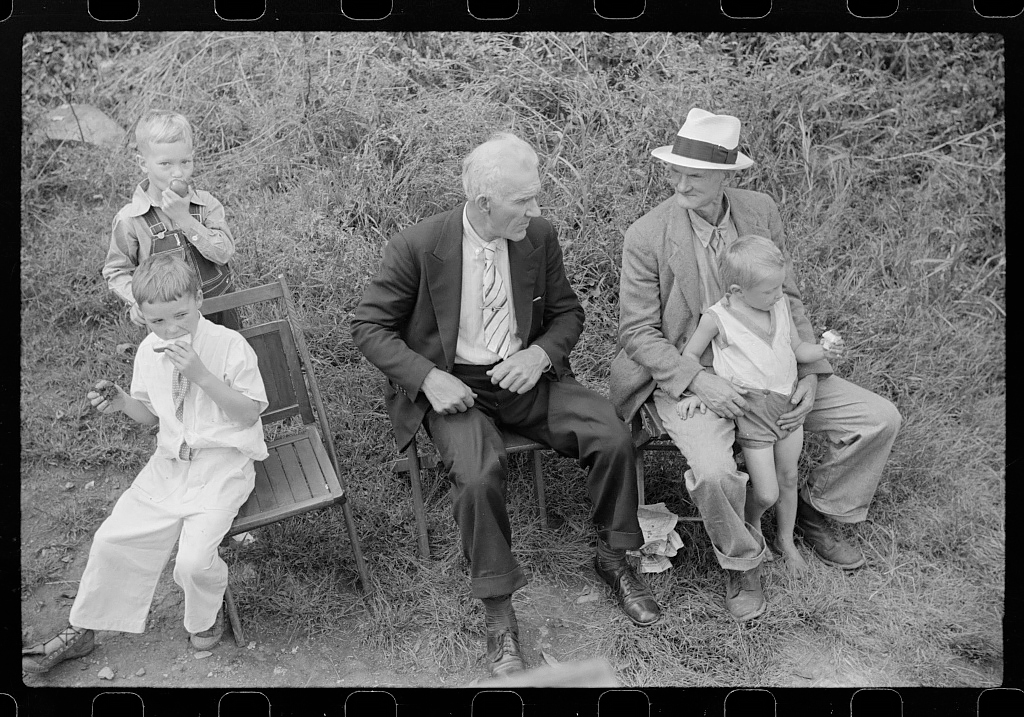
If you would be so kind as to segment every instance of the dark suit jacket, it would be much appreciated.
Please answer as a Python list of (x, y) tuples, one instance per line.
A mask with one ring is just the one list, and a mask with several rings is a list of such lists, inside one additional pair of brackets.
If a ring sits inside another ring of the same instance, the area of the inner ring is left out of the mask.
[[(358, 349), (387, 377), (384, 394), (400, 451), (406, 449), (431, 405), (419, 388), (432, 367), (451, 373), (455, 358), (459, 326), (462, 279), (463, 205), (455, 209), (430, 217), (395, 235), (387, 245), (380, 271), (367, 287), (352, 317), (351, 332)], [(513, 307), (523, 349), (536, 344), (545, 350), (553, 366), (545, 376), (552, 381), (572, 375), (568, 357), (583, 328), (584, 312), (566, 277), (556, 231), (546, 219), (533, 218), (523, 241), (508, 241)]]

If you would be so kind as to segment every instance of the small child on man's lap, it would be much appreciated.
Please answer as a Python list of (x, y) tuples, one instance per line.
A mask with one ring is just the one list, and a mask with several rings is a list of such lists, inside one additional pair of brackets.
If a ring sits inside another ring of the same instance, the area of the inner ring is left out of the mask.
[[(747, 412), (737, 420), (737, 439), (742, 448), (751, 485), (745, 505), (745, 520), (761, 532), (761, 518), (766, 509), (776, 503), (777, 532), (775, 548), (784, 555), (789, 572), (799, 577), (807, 571), (807, 563), (796, 548), (793, 535), (797, 506), (797, 471), (803, 440), (803, 427), (787, 432), (776, 424), (781, 415), (793, 409), (790, 400), (797, 383), (797, 364), (841, 357), (844, 346), (841, 338), (827, 347), (802, 341), (793, 324), (783, 287), (786, 261), (777, 246), (767, 238), (750, 235), (739, 238), (724, 250), (718, 267), (726, 295), (703, 314), (697, 329), (682, 351), (698, 361), (710, 343), (713, 350), (715, 373), (746, 389)], [(683, 420), (707, 409), (696, 396), (685, 396), (675, 408)]]
[[(132, 294), (132, 274), (138, 265), (151, 255), (167, 252), (183, 257), (200, 277), (202, 291), (207, 298), (231, 291), (229, 262), (235, 251), (235, 243), (226, 222), (223, 205), (208, 192), (190, 187), (189, 182), (193, 172), (193, 153), (192, 130), (188, 120), (180, 114), (153, 109), (141, 118), (136, 127), (137, 163), (146, 176), (136, 188), (131, 201), (118, 212), (113, 221), (109, 248), (102, 272), (111, 290), (127, 303), (131, 320), (141, 326), (145, 325)], [(231, 310), (207, 316), (208, 320), (236, 329), (240, 328), (237, 312)]]
[(157, 582), (176, 542), (178, 546), (173, 577), (184, 590), (184, 623), (194, 649), (207, 650), (217, 644), (224, 629), (223, 604), (228, 570), (216, 549), (254, 487), (255, 461), (268, 457), (260, 416), (269, 403), (253, 349), (237, 331), (210, 322), (199, 314), (202, 301), (197, 274), (179, 257), (163, 252), (143, 261), (135, 273), (132, 289), (139, 313), (151, 332), (141, 343), (135, 357), (130, 394), (103, 379), (86, 396), (102, 415), (122, 412), (143, 425), (159, 425), (155, 452), (96, 532), (67, 627), (48, 641), (23, 650), (23, 670), (34, 673), (45, 672), (61, 662), (90, 653), (94, 647), (94, 630), (143, 633)]

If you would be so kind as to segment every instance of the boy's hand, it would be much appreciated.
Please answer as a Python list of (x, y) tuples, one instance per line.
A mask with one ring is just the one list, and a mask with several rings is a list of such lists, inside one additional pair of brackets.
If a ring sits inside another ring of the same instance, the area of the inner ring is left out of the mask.
[(164, 353), (170, 360), (174, 366), (185, 378), (194, 383), (199, 383), (210, 373), (190, 344), (175, 342), (168, 345)]
[(690, 418), (699, 410), (702, 415), (708, 411), (706, 405), (696, 396), (687, 396), (680, 400), (676, 405), (675, 409), (679, 417), (683, 420)]
[(87, 392), (87, 397), (90, 401), (93, 407), (99, 412), (105, 414), (124, 410), (126, 394), (120, 387), (107, 380), (102, 380), (96, 383), (95, 390)]
[(167, 214), (172, 219), (180, 226), (191, 216), (189, 212), (189, 201), (188, 196), (182, 197), (169, 188), (165, 188), (161, 195), (161, 207)]

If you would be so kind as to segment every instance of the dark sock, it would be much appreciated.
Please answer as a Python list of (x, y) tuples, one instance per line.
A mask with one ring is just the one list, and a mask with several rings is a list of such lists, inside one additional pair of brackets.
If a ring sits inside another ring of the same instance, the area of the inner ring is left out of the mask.
[(597, 546), (597, 555), (598, 561), (603, 568), (616, 567), (622, 564), (626, 560), (625, 550), (611, 548), (603, 539), (599, 539)]
[(518, 627), (516, 617), (512, 605), (511, 594), (501, 596), (482, 598), (485, 611), (485, 623), (488, 631), (510, 625), (518, 635)]

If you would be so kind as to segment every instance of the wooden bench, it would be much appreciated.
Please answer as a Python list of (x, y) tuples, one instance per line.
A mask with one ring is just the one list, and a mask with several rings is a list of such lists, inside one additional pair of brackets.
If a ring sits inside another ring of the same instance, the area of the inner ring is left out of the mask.
[[(435, 451), (419, 453), (415, 437), (405, 452), (403, 457), (395, 461), (393, 470), (397, 472), (409, 472), (414, 513), (417, 526), (419, 550), (420, 555), (424, 558), (430, 558), (430, 550), (420, 474), (423, 469), (433, 468), (441, 461)], [(501, 430), (507, 454), (526, 452), (531, 453), (531, 464), (538, 505), (541, 528), (547, 531), (548, 525), (544, 493), (544, 483), (540, 451), (548, 449), (546, 445), (526, 438), (507, 430)]]
[[(268, 443), (269, 458), (256, 463), (255, 489), (238, 513), (227, 535), (236, 535), (294, 516), (340, 503), (363, 591), (369, 588), (369, 579), (333, 442), (333, 436), (302, 332), (295, 319), (288, 286), (282, 274), (277, 282), (204, 299), (201, 311), (206, 314), (260, 304), (273, 308), (276, 302), (280, 316), (239, 330), (255, 351), (269, 403), (261, 417), (264, 427), (298, 417), (302, 423), (291, 433)], [(245, 640), (230, 583), (225, 594), (227, 612), (236, 643), (243, 646)]]

